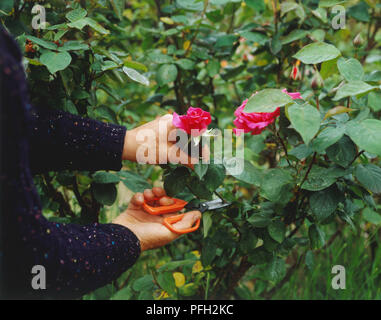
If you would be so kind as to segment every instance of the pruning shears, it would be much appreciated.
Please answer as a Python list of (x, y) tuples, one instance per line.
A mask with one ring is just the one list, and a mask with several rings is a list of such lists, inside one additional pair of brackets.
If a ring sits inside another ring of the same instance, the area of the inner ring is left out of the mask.
[[(216, 210), (222, 208), (230, 206), (231, 204), (230, 202), (226, 202), (221, 199), (217, 199), (200, 203), (188, 202), (184, 200), (175, 198), (171, 198), (174, 202), (173, 204), (166, 206), (159, 205), (157, 201), (161, 198), (155, 198), (152, 202), (148, 203), (146, 200), (143, 204), (144, 211), (150, 214), (155, 215), (161, 215), (169, 213), (173, 213), (181, 211), (182, 209), (193, 210), (197, 210), (202, 213), (208, 211)], [(180, 214), (164, 218), (163, 224), (171, 231), (178, 234), (184, 234), (196, 231), (200, 225), (200, 220), (197, 221), (193, 227), (186, 229), (179, 230), (174, 228), (173, 224), (178, 222), (182, 220), (185, 214)]]

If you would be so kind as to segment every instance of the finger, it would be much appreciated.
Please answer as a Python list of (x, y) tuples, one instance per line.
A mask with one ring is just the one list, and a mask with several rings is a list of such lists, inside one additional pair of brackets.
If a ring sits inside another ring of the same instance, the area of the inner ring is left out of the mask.
[(157, 197), (162, 198), (160, 197), (166, 196), (166, 193), (164, 189), (159, 187), (154, 187), (152, 190), (153, 194)]
[(130, 205), (137, 207), (139, 207), (143, 205), (144, 201), (144, 197), (142, 193), (137, 193), (131, 198)]
[(173, 227), (180, 230), (190, 228), (194, 225), (197, 220), (201, 219), (201, 212), (199, 211), (192, 211), (185, 213), (185, 214), (182, 220), (174, 224)]
[(143, 193), (145, 200), (149, 202), (154, 200), (155, 198), (155, 196), (151, 189), (145, 189)]
[(175, 201), (171, 198), (165, 196), (161, 198), (160, 197), (159, 204), (162, 206), (168, 206), (173, 204), (174, 202)]

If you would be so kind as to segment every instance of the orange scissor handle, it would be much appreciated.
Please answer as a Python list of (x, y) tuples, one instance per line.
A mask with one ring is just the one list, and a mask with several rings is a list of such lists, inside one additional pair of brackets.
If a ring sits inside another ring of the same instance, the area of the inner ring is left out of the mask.
[[(172, 213), (177, 212), (181, 210), (185, 207), (188, 202), (181, 199), (174, 198), (170, 198), (175, 201), (172, 205), (164, 206), (152, 206), (150, 205), (146, 202), (143, 203), (143, 207), (144, 211), (150, 214), (155, 215), (161, 215), (167, 213)], [(155, 198), (154, 201), (156, 201), (160, 199), (161, 198)]]
[(177, 215), (165, 218), (163, 224), (171, 231), (177, 234), (183, 234), (190, 233), (195, 231), (199, 228), (200, 224), (200, 219), (198, 220), (197, 221), (193, 227), (187, 229), (183, 229), (179, 230), (174, 228), (172, 224), (173, 224), (182, 220), (185, 214), (180, 214), (178, 215)]

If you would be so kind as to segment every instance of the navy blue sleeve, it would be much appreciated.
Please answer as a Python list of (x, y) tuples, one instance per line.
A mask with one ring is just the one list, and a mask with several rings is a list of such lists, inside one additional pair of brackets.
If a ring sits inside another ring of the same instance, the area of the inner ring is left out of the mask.
[[(113, 281), (135, 263), (140, 253), (140, 243), (134, 233), (121, 225), (107, 224), (76, 225), (49, 222), (43, 215), (40, 198), (34, 184), (30, 165), (31, 161), (37, 171), (62, 168), (91, 169), (103, 168), (118, 169), (121, 164), (122, 141), (124, 137), (123, 128), (57, 112), (38, 112), (32, 109), (28, 101), (26, 80), (21, 61), (21, 55), (13, 39), (0, 27), (0, 127), (1, 131), (0, 150), (1, 157), (0, 170), (0, 296), (7, 298), (34, 298), (38, 297), (75, 298)], [(31, 285), (33, 276), (32, 269), (37, 264), (46, 268), (46, 290), (34, 290)], [(31, 136), (33, 126), (39, 131)]]
[(122, 165), (122, 155), (126, 130), (125, 127), (81, 117), (53, 109), (39, 108), (34, 108), (31, 108), (30, 126), (29, 124), (30, 131), (28, 135), (30, 148), (30, 165), (33, 173), (38, 173), (65, 169), (94, 171), (103, 169), (106, 170), (120, 170)]

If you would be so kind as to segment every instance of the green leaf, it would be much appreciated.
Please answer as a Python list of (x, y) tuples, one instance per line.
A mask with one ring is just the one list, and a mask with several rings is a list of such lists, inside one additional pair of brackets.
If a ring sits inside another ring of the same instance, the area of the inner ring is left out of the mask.
[(137, 70), (144, 71), (142, 72), (147, 72), (148, 70), (148, 68), (143, 64), (139, 62), (127, 60), (124, 61), (124, 66)]
[(253, 226), (258, 228), (262, 228), (266, 227), (271, 223), (271, 219), (267, 214), (263, 213), (254, 213), (247, 219), (247, 223), (248, 222)]
[(124, 0), (110, 0), (111, 3), (114, 11), (116, 15), (119, 19), (120, 20), (122, 20), (123, 16), (123, 12), (125, 8), (126, 1)]
[(308, 144), (318, 131), (320, 127), (321, 120), (319, 111), (311, 105), (307, 104), (300, 105), (295, 103), (288, 108), (288, 112), (290, 119), (291, 123), (296, 131), (301, 135), (305, 143)]
[(314, 255), (313, 251), (309, 250), (308, 250), (305, 257), (305, 263), (306, 265), (309, 270), (312, 270), (315, 264), (314, 261)]
[(338, 60), (337, 58), (335, 59), (329, 60), (322, 63), (321, 66), (320, 74), (323, 80), (324, 80), (337, 73), (338, 72), (337, 61)]
[(345, 3), (348, 0), (320, 0), (319, 3), (319, 7), (325, 8), (330, 7), (331, 7), (341, 4)]
[(285, 224), (282, 221), (278, 220), (277, 220), (268, 225), (268, 232), (272, 239), (273, 239), (279, 243), (283, 242), (284, 238), (285, 238), (286, 228)]
[(199, 178), (201, 180), (207, 172), (208, 168), (208, 164), (204, 164), (201, 162), (194, 165), (194, 170), (197, 175)]
[(78, 8), (78, 9), (73, 10), (67, 13), (66, 16), (66, 17), (69, 21), (74, 22), (84, 18), (87, 16), (87, 12), (86, 10), (82, 8)]
[(85, 18), (86, 22), (87, 20), (87, 25), (88, 25), (93, 29), (101, 34), (106, 35), (110, 33), (110, 31), (109, 31), (103, 27), (98, 23), (94, 20), (90, 18)]
[(260, 45), (264, 45), (267, 41), (269, 39), (267, 35), (259, 32), (243, 31), (241, 33), (240, 31), (240, 36), (244, 38), (250, 42), (258, 43)]
[(291, 199), (292, 195), (292, 183), (293, 179), (289, 173), (283, 169), (277, 168), (273, 169), (270, 169), (263, 177), (261, 185), (261, 195), (265, 198), (273, 202), (285, 204)]
[(302, 39), (306, 37), (310, 32), (306, 30), (297, 29), (295, 30), (294, 30), (286, 36), (281, 39), (283, 45), (290, 43), (294, 41)]
[(97, 201), (102, 204), (105, 205), (111, 206), (115, 201), (117, 196), (117, 191), (115, 185), (111, 183), (107, 184), (100, 184), (94, 183), (92, 186), (94, 196)]
[(311, 209), (318, 221), (321, 221), (329, 217), (336, 209), (340, 201), (344, 201), (342, 195), (336, 187), (332, 186), (328, 188), (314, 193), (310, 197), (309, 201)]
[(345, 168), (349, 165), (356, 155), (357, 153), (357, 149), (355, 145), (352, 141), (348, 136), (344, 135), (340, 140), (331, 146), (326, 150), (326, 153), (329, 159), (330, 160)]
[(62, 47), (58, 48), (58, 51), (71, 51), (84, 50), (88, 50), (90, 49), (89, 45), (80, 41), (66, 41)]
[(135, 280), (132, 286), (133, 290), (137, 292), (143, 291), (146, 290), (150, 290), (154, 288), (154, 279), (152, 275), (146, 275), (142, 277)]
[(103, 184), (114, 183), (118, 183), (120, 182), (120, 178), (115, 174), (103, 171), (97, 171), (92, 177), (94, 182), (96, 183)]
[(381, 92), (376, 92), (372, 91), (374, 92), (370, 92), (368, 96), (368, 105), (373, 111), (377, 112), (381, 110), (381, 102), (380, 104), (381, 98)]
[(165, 264), (158, 268), (157, 272), (173, 271), (181, 267), (187, 266), (194, 265), (195, 261), (194, 259), (188, 259), (184, 260), (176, 261), (171, 261)]
[(192, 176), (193, 177), (189, 177), (189, 179), (187, 182), (187, 186), (195, 196), (201, 199), (210, 199), (212, 195), (212, 191), (208, 189), (204, 181), (200, 181), (198, 177)]
[(72, 60), (71, 56), (69, 53), (65, 52), (57, 52), (59, 53), (51, 52), (45, 52), (40, 58), (40, 62), (44, 64), (53, 75), (55, 72), (63, 70), (67, 68), (70, 64)]
[(203, 242), (203, 244), (201, 254), (201, 261), (203, 266), (210, 266), (212, 263), (217, 254), (217, 249), (218, 249), (217, 245), (210, 241), (210, 237)]
[(289, 153), (289, 155), (293, 156), (300, 160), (304, 159), (311, 155), (313, 152), (313, 150), (305, 144), (302, 144), (292, 149)]
[(151, 189), (151, 185), (142, 177), (136, 173), (129, 171), (119, 171), (119, 176), (123, 178), (122, 181), (128, 189), (129, 189), (134, 192), (142, 192), (146, 189)]
[(160, 87), (161, 86), (162, 86), (169, 83), (174, 81), (177, 77), (178, 71), (175, 65), (173, 64), (163, 64), (158, 70), (156, 75), (156, 79)]
[(210, 229), (212, 225), (212, 217), (213, 213), (211, 212), (207, 212), (202, 215), (203, 229), (203, 234), (204, 238), (206, 238)]
[(148, 59), (154, 63), (159, 64), (167, 64), (173, 62), (173, 58), (167, 55), (160, 53), (162, 52), (153, 51), (148, 54)]
[(252, 252), (252, 253), (248, 255), (248, 260), (251, 264), (256, 265), (260, 265), (268, 262), (272, 260), (273, 256), (273, 254), (264, 249), (264, 248), (262, 245), (261, 247), (255, 248)]
[[(319, 191), (327, 188), (333, 184), (338, 178), (344, 176), (346, 173), (346, 171), (342, 169), (332, 167), (328, 168), (313, 166), (307, 178), (307, 180), (303, 183), (302, 188), (303, 189), (311, 191)], [(304, 173), (300, 177), (304, 177)]]
[(254, 167), (249, 161), (245, 160), (244, 161), (244, 167), (241, 173), (237, 174), (234, 173), (232, 169), (231, 164), (225, 159), (224, 158), (224, 163), (227, 173), (227, 174), (231, 175), (237, 179), (246, 183), (252, 184), (258, 187), (260, 185), (262, 178), (263, 174), (261, 170), (257, 168)]
[(179, 288), (179, 292), (181, 296), (188, 297), (196, 295), (197, 291), (198, 291), (198, 287), (195, 283), (191, 282), (192, 283), (188, 283), (183, 286)]
[(213, 77), (219, 73), (220, 68), (220, 64), (218, 60), (211, 60), (207, 65), (207, 71), (209, 76), (212, 77)]
[(32, 36), (28, 35), (26, 38), (36, 44), (43, 48), (53, 50), (57, 50), (57, 46), (55, 43), (48, 41)]
[(362, 80), (363, 76), (364, 76), (364, 72), (363, 68), (361, 64), (357, 59), (351, 58), (347, 60), (343, 59), (345, 58), (342, 58), (338, 59), (337, 64), (339, 70), (341, 74), (347, 81), (351, 81)]
[(218, 37), (215, 46), (216, 48), (227, 47), (232, 47), (234, 43), (238, 38), (237, 36), (229, 34), (227, 34)]
[(210, 191), (214, 191), (215, 190), (223, 183), (225, 176), (225, 168), (223, 165), (213, 164), (209, 164), (208, 169), (204, 177), (204, 180), (207, 187)]
[(260, 91), (251, 97), (248, 101), (244, 110), (246, 113), (257, 112), (271, 112), (275, 111), (279, 107), (281, 107), (293, 101), (291, 97), (279, 89), (265, 89)]
[(132, 287), (125, 287), (123, 288), (112, 295), (111, 300), (130, 300), (133, 296), (133, 292), (131, 288)]
[(192, 60), (188, 59), (180, 59), (175, 62), (181, 69), (186, 70), (190, 70), (194, 69), (195, 64)]
[(178, 167), (172, 172), (167, 175), (164, 176), (164, 188), (169, 196), (174, 196), (182, 191), (186, 188), (187, 178), (189, 176), (189, 172), (187, 168), (183, 167)]
[(255, 234), (250, 228), (245, 227), (241, 229), (243, 231), (242, 232), (239, 244), (240, 248), (244, 253), (248, 253), (253, 251), (255, 248), (258, 241), (258, 237)]
[(324, 246), (325, 242), (325, 235), (323, 231), (315, 224), (314, 224), (310, 226), (309, 229), (308, 233), (310, 241), (310, 245), (311, 249), (319, 249)]
[(365, 188), (375, 193), (381, 193), (381, 168), (373, 164), (369, 164), (363, 165), (359, 164), (356, 168), (354, 173), (356, 178)]
[(179, 8), (191, 11), (199, 11), (203, 10), (204, 5), (202, 1), (194, 0), (176, 0), (176, 4)]
[(286, 265), (284, 260), (280, 258), (274, 258), (270, 263), (265, 270), (265, 274), (269, 281), (277, 282), (284, 278), (284, 277), (286, 273)]
[(144, 76), (134, 69), (126, 67), (123, 67), (123, 71), (128, 77), (134, 81), (135, 81), (144, 85), (149, 86), (149, 80)]
[(355, 96), (362, 94), (365, 94), (377, 88), (378, 87), (372, 86), (370, 85), (365, 82), (358, 80), (354, 81), (351, 81), (345, 84), (338, 89), (334, 98), (332, 99), (335, 101), (348, 97)]
[(319, 134), (311, 143), (311, 148), (315, 151), (319, 152), (320, 153), (324, 152), (326, 149), (341, 139), (345, 132), (345, 126), (339, 126), (337, 127), (328, 127), (326, 128), (321, 132)]
[(347, 133), (356, 144), (362, 149), (368, 152), (381, 156), (381, 145), (380, 141), (381, 133), (381, 121), (374, 119), (367, 119), (360, 122), (355, 121), (351, 121), (347, 123), (346, 128)]
[(14, 6), (14, 0), (2, 0), (0, 3), (0, 15), (3, 11), (6, 15), (7, 14), (11, 12)]
[(334, 59), (341, 54), (339, 50), (334, 46), (323, 42), (315, 42), (304, 47), (296, 53), (293, 57), (297, 59), (306, 64), (317, 64), (326, 61)]
[(66, 24), (69, 26), (67, 27), (78, 29), (78, 30), (82, 30), (84, 27), (88, 25), (88, 20), (85, 18)]
[(245, 1), (247, 5), (248, 6), (259, 12), (265, 11), (266, 5), (263, 0), (245, 0)]
[(160, 287), (169, 294), (171, 295), (175, 295), (176, 293), (176, 287), (174, 278), (171, 272), (163, 272), (165, 273), (160, 273), (157, 278), (157, 281)]
[(367, 207), (363, 210), (362, 214), (364, 219), (369, 222), (377, 225), (381, 224), (381, 215), (370, 208), (368, 207)]

